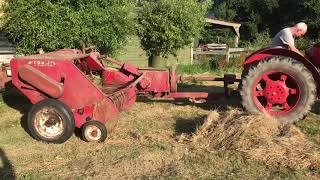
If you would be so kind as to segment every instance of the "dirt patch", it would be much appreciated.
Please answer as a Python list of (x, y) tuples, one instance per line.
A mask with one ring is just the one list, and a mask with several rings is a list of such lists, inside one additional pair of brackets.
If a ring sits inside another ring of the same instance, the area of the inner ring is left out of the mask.
[(185, 142), (189, 142), (198, 147), (203, 148), (209, 151), (214, 151), (233, 150), (242, 152), (249, 158), (256, 160), (261, 160), (265, 162), (269, 165), (275, 164), (287, 167), (304, 168), (315, 169), (320, 168), (320, 151), (314, 143), (308, 140), (302, 132), (293, 124), (282, 124), (272, 118), (261, 115), (249, 115), (239, 110), (234, 109), (220, 114), (216, 111), (210, 112), (202, 127), (201, 125), (196, 132), (190, 136), (182, 135), (179, 140)]

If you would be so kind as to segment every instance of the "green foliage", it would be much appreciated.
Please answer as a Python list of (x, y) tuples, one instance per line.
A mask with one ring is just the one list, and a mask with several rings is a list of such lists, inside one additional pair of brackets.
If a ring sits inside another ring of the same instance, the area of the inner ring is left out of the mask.
[[(249, 40), (253, 39), (255, 34), (256, 34), (262, 29), (264, 30), (267, 26), (264, 25), (266, 19), (270, 18), (275, 19), (271, 16), (275, 7), (278, 7), (278, 0), (243, 0), (239, 1), (227, 0), (225, 1), (216, 1), (216, 5), (217, 7), (213, 10), (219, 9), (215, 13), (216, 17), (220, 19), (225, 19), (231, 21), (235, 21), (243, 23), (241, 29), (240, 27), (242, 38)], [(226, 14), (223, 12), (231, 12)], [(230, 13), (232, 17), (228, 17)]]
[(226, 44), (230, 47), (233, 47), (234, 45), (234, 36), (235, 36), (234, 32), (230, 29), (229, 28), (225, 29), (217, 29), (210, 27), (209, 27), (202, 31), (200, 39), (201, 39), (201, 42), (206, 44), (209, 43), (215, 43)]
[(151, 0), (143, 2), (142, 9), (139, 14), (139, 19), (138, 34), (141, 40), (142, 47), (147, 53), (149, 57), (154, 56), (161, 56), (166, 57), (171, 54), (175, 55), (178, 50), (191, 43), (193, 38), (197, 36), (203, 28), (204, 22), (204, 17), (207, 7), (207, 3), (199, 3), (195, 0), (159, 0), (157, 1)]
[(180, 64), (178, 67), (178, 74), (201, 74), (207, 72), (211, 72), (211, 68), (210, 68), (209, 64), (205, 63), (207, 64), (202, 64), (190, 65)]
[(295, 45), (298, 49), (305, 50), (311, 46), (313, 45), (313, 41), (308, 38), (300, 37), (302, 38), (297, 38), (295, 41)]
[(133, 34), (134, 24), (132, 12), (133, 6), (130, 0), (93, 0), (89, 1), (85, 0), (7, 0), (3, 8), (5, 14), (3, 18), (4, 28), (9, 34), (10, 39), (17, 44), (19, 52), (29, 54), (35, 52), (37, 48), (42, 48), (46, 51), (50, 51), (62, 48), (79, 48), (83, 45), (88, 46), (93, 45), (97, 46), (98, 50), (101, 52), (113, 53), (123, 45), (128, 35)]
[(320, 5), (319, 0), (305, 0), (303, 4), (304, 10), (304, 12), (302, 12), (304, 19), (308, 24), (309, 26), (308, 35), (314, 39), (319, 39), (320, 37), (320, 30), (319, 32), (320, 26)]
[(226, 64), (224, 55), (216, 55), (214, 56), (205, 56), (201, 57), (204, 58), (200, 60), (199, 59), (197, 64), (187, 64), (189, 65), (180, 64), (178, 67), (178, 74), (200, 74), (208, 72), (212, 74), (218, 75), (221, 76), (228, 73), (241, 73), (242, 71), (243, 63), (245, 59), (246, 56), (232, 57), (230, 60), (229, 64)]
[(256, 38), (251, 41), (248, 41), (244, 43), (243, 42), (243, 47), (244, 46), (249, 49), (259, 49), (263, 48), (268, 47), (271, 45), (271, 38), (269, 32), (269, 30), (268, 29), (260, 33), (257, 33), (253, 36)]
[(268, 29), (269, 29), (270, 35), (274, 35), (283, 28), (294, 25), (294, 24), (304, 20), (308, 25), (308, 33), (305, 35), (312, 40), (319, 39), (320, 35), (319, 31), (320, 27), (320, 5), (319, 0), (303, 0), (305, 1), (297, 0), (241, 0), (237, 1), (231, 0), (214, 0), (215, 3), (211, 9), (215, 13), (216, 18), (243, 23), (240, 29), (241, 35), (241, 40), (250, 41), (259, 38), (255, 36)]
[(208, 63), (203, 63), (205, 64), (189, 65), (179, 65), (178, 70), (178, 74), (187, 74), (191, 75), (196, 74), (202, 74), (210, 72), (208, 73), (215, 75), (222, 76), (229, 73), (231, 74), (234, 73), (241, 73), (242, 69), (243, 68), (227, 66), (229, 67), (216, 68), (210, 67), (210, 64)]
[(218, 5), (214, 4), (211, 9), (215, 14), (215, 16), (216, 16), (221, 19), (231, 21), (237, 16), (237, 12), (233, 9), (229, 8), (229, 6), (226, 1), (221, 1), (223, 2), (217, 2)]

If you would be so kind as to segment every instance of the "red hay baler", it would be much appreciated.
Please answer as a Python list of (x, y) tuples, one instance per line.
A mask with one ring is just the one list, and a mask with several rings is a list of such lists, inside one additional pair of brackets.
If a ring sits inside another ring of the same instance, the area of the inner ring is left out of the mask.
[[(2, 66), (0, 85), (4, 86), (6, 82), (11, 80), (13, 85), (23, 94), (28, 98), (33, 105), (28, 115), (27, 122), (27, 126), (30, 133), (35, 139), (51, 143), (62, 143), (69, 139), (73, 133), (75, 128), (81, 128), (83, 139), (87, 141), (93, 141), (100, 142), (104, 141), (118, 123), (120, 111), (129, 109), (135, 103), (137, 94), (152, 97), (159, 97), (167, 99), (178, 98), (189, 98), (193, 100), (214, 98), (214, 94), (203, 92), (193, 93), (181, 93), (177, 92), (177, 82), (195, 79), (201, 80), (224, 80), (226, 84), (236, 82), (235, 76), (230, 75), (225, 78), (216, 79), (211, 77), (201, 77), (185, 76), (177, 77), (173, 68), (171, 71), (164, 69), (139, 69), (133, 65), (128, 63), (121, 63), (110, 58), (102, 56), (98, 52), (85, 53), (79, 50), (67, 49), (58, 51), (21, 57), (16, 57), (11, 60), (10, 65)], [(112, 67), (103, 65), (102, 60), (103, 59), (112, 64)], [(93, 79), (98, 76), (101, 82), (97, 83)], [(221, 93), (217, 95), (221, 98)]]
[[(251, 112), (266, 112), (282, 121), (295, 121), (301, 118), (309, 112), (311, 107), (319, 93), (320, 76), (315, 65), (320, 59), (320, 49), (317, 44), (307, 52), (309, 57), (305, 58), (285, 49), (265, 49), (258, 51), (247, 58), (242, 75), (242, 79), (237, 79), (235, 75), (226, 75), (222, 78), (209, 76), (177, 76), (174, 67), (169, 70), (148, 68), (140, 69), (129, 63), (121, 63), (110, 58), (102, 56), (98, 52), (85, 53), (79, 50), (66, 49), (48, 53), (12, 58), (10, 65), (2, 65), (2, 71), (0, 71), (0, 88), (5, 86), (6, 82), (11, 81), (16, 88), (29, 99), (33, 105), (28, 115), (27, 126), (30, 133), (35, 139), (51, 143), (63, 143), (71, 137), (75, 128), (81, 128), (83, 140), (93, 142), (103, 142), (119, 122), (119, 111), (128, 109), (135, 103), (137, 95), (168, 99), (187, 98), (195, 102), (202, 102), (212, 100), (230, 95), (232, 91), (228, 88), (229, 84), (240, 82), (239, 87), (244, 107)], [(177, 92), (177, 83), (194, 80), (199, 81), (224, 81), (225, 93), (191, 92)], [(94, 82), (94, 77), (100, 77), (99, 83)], [(104, 66), (103, 61), (113, 66)]]

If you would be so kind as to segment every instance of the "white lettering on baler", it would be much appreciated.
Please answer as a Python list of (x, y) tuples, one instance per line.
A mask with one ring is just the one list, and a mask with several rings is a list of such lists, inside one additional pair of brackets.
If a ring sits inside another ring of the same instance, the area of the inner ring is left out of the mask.
[(30, 60), (32, 61), (28, 61), (29, 66), (30, 65), (37, 66), (48, 67), (52, 67), (56, 65), (54, 61), (44, 61)]

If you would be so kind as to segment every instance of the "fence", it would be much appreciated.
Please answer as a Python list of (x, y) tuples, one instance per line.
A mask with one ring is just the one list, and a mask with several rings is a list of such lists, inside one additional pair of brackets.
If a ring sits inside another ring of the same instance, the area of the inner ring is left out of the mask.
[[(230, 58), (233, 57), (239, 57), (241, 53), (246, 54), (247, 54), (253, 51), (253, 50), (245, 48), (231, 48), (229, 47), (225, 44), (209, 44), (201, 46), (194, 51), (193, 52), (194, 57), (194, 61), (196, 61), (200, 59), (199, 56), (210, 56), (219, 55), (224, 56), (225, 63), (228, 64), (230, 63)], [(192, 64), (194, 63), (196, 62), (192, 62)]]

